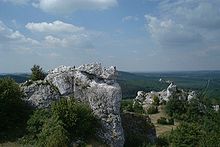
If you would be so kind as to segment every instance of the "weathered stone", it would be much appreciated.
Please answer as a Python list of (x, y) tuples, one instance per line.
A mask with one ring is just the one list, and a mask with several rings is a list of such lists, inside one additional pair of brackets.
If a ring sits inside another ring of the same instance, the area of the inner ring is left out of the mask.
[(158, 97), (161, 104), (164, 101), (169, 101), (170, 98), (175, 98), (179, 99), (186, 100), (186, 101), (196, 97), (196, 95), (195, 91), (188, 91), (190, 92), (185, 91), (182, 89), (178, 89), (176, 85), (172, 82), (171, 82), (167, 89), (162, 91), (156, 92), (153, 91), (149, 92), (138, 91), (136, 98), (134, 99), (134, 103), (138, 102), (140, 104), (145, 108), (150, 107), (152, 104), (154, 100), (153, 99), (154, 97)]
[(36, 81), (29, 85), (26, 85), (24, 83), (21, 87), (24, 92), (26, 95), (26, 99), (31, 105), (35, 107), (42, 108), (49, 107), (52, 102), (60, 99), (60, 95), (58, 90), (54, 86), (49, 84), (49, 83), (42, 81)]
[[(38, 107), (42, 107), (49, 106), (51, 100), (57, 100), (62, 96), (72, 96), (79, 101), (89, 104), (95, 115), (101, 122), (102, 128), (98, 133), (98, 136), (106, 143), (111, 146), (116, 147), (122, 147), (124, 143), (124, 137), (123, 130), (121, 125), (120, 110), (120, 103), (122, 98), (122, 94), (121, 89), (119, 85), (115, 80), (117, 75), (116, 68), (112, 66), (112, 67), (106, 69), (102, 69), (101, 64), (96, 63), (94, 64), (84, 64), (78, 68), (72, 67), (61, 66), (50, 71), (42, 83), (41, 84), (40, 82), (36, 88), (34, 85), (35, 83), (26, 88), (22, 86), (29, 102)], [(52, 91), (51, 87), (56, 89), (59, 91)], [(49, 83), (46, 87), (42, 84), (44, 83)], [(53, 94), (57, 97), (52, 98)]]

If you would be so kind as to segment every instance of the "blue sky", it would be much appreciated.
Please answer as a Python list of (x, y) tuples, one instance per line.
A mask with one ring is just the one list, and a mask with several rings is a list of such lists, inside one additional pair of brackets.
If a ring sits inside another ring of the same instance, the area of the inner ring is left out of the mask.
[(130, 71), (162, 71), (197, 70), (220, 70), (220, 0), (0, 0), (0, 73), (13, 72), (28, 72), (34, 64), (39, 64), (46, 70), (62, 65), (77, 66), (81, 64), (95, 62), (101, 62), (103, 66), (115, 65), (119, 70)]

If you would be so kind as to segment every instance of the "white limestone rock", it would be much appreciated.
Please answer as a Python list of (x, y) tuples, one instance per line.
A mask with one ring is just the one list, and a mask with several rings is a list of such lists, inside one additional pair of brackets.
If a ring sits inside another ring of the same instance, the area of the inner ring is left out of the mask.
[[(27, 88), (22, 86), (29, 102), (38, 107), (46, 107), (50, 105), (51, 100), (56, 100), (60, 98), (60, 96), (72, 96), (79, 101), (86, 103), (90, 106), (94, 113), (97, 118), (101, 121), (102, 129), (98, 132), (98, 136), (106, 143), (111, 146), (116, 147), (123, 147), (124, 142), (124, 138), (123, 129), (121, 125), (120, 110), (120, 103), (122, 98), (122, 94), (121, 89), (119, 85), (116, 81), (117, 72), (115, 67), (111, 67), (106, 69), (102, 69), (101, 64), (96, 63), (92, 64), (84, 64), (78, 68), (72, 67), (61, 66), (50, 71), (42, 83), (38, 83), (37, 88), (35, 85), (31, 85)], [(54, 91), (50, 88), (55, 88), (58, 91)], [(44, 85), (43, 83), (48, 83), (48, 85)]]
[(56, 101), (60, 99), (60, 95), (58, 90), (53, 86), (46, 82), (42, 81), (36, 81), (29, 85), (25, 84), (21, 86), (21, 88), (25, 94), (25, 100), (27, 100), (32, 106), (40, 108), (45, 108), (50, 106), (53, 101)]

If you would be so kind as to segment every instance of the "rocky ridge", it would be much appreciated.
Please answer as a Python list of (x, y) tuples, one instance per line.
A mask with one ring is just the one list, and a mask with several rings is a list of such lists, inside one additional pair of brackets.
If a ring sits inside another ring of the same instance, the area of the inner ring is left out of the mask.
[(41, 108), (49, 107), (52, 101), (60, 100), (63, 96), (68, 97), (73, 97), (79, 101), (86, 103), (90, 106), (94, 113), (97, 118), (101, 121), (102, 129), (98, 132), (98, 136), (106, 143), (111, 146), (116, 147), (122, 147), (124, 143), (124, 136), (123, 129), (121, 124), (120, 109), (120, 103), (122, 98), (122, 94), (121, 89), (119, 85), (116, 81), (117, 75), (116, 67), (102, 68), (101, 64), (96, 63), (92, 64), (86, 64), (82, 65), (78, 68), (65, 66), (61, 66), (50, 71), (46, 77), (43, 81), (38, 81), (34, 82), (30, 81), (21, 84), (21, 87), (26, 95), (25, 98), (29, 103), (36, 107)]

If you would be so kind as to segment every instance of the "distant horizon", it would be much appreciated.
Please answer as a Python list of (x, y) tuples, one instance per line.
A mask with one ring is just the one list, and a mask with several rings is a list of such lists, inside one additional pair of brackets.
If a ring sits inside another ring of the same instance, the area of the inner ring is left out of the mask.
[[(124, 72), (133, 74), (138, 73), (138, 74), (145, 73), (173, 73), (178, 72), (176, 73), (187, 72), (220, 72), (220, 70), (175, 70), (159, 71), (160, 70), (156, 71), (132, 71), (118, 70), (118, 72)], [(13, 75), (20, 74), (31, 74), (31, 70), (30, 72), (0, 72), (0, 75), (15, 74)], [(45, 71), (46, 73), (48, 72), (46, 71)]]

